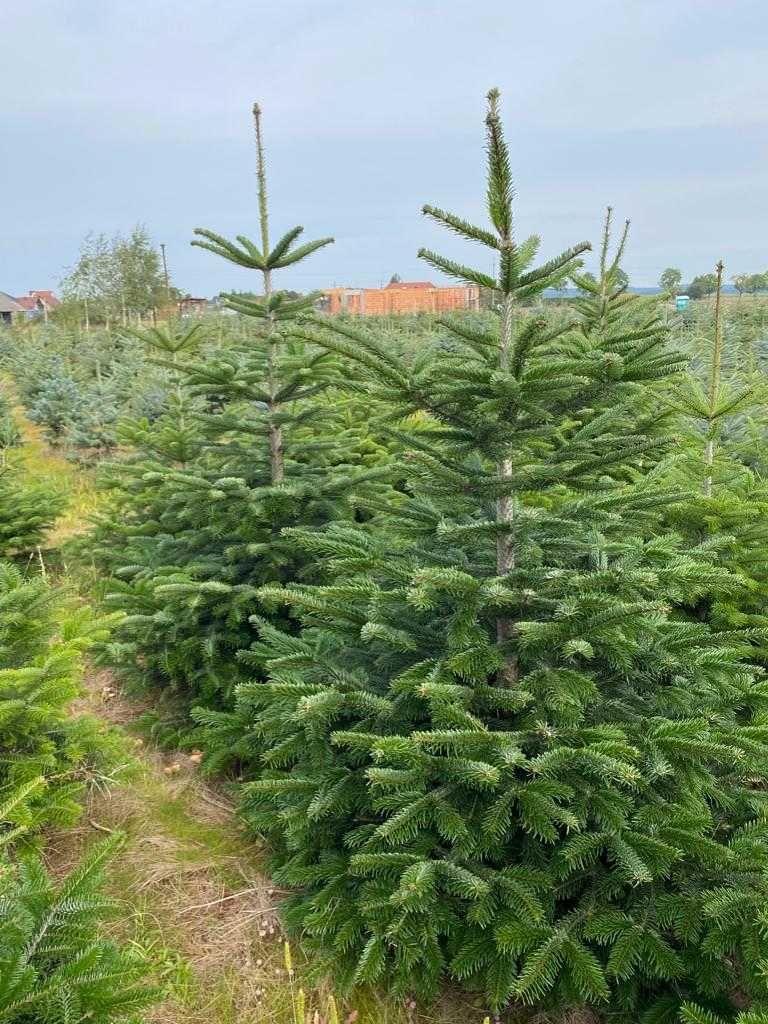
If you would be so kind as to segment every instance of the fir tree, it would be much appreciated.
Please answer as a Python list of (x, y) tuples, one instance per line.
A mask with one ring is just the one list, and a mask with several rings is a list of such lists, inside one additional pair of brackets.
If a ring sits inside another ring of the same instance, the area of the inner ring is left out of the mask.
[[(355, 513), (345, 500), (351, 491), (377, 488), (376, 479), (387, 474), (384, 449), (371, 438), (367, 425), (352, 422), (347, 414), (350, 400), (337, 395), (339, 376), (334, 358), (326, 351), (293, 338), (289, 332), (298, 315), (312, 308), (316, 295), (291, 298), (274, 286), (278, 271), (296, 265), (331, 242), (330, 237), (299, 245), (302, 227), (293, 228), (271, 242), (260, 109), (254, 106), (260, 236), (258, 244), (241, 235), (233, 242), (202, 228), (193, 244), (260, 275), (259, 298), (232, 293), (223, 298), (245, 320), (244, 338), (206, 347), (202, 359), (184, 331), (144, 335), (155, 349), (155, 361), (169, 372), (176, 384), (168, 413), (153, 423), (134, 424), (131, 438), (139, 453), (116, 481), (124, 493), (100, 533), (118, 581), (111, 589), (110, 604), (129, 613), (110, 651), (120, 664), (136, 664), (143, 675), (211, 708), (231, 710), (233, 688), (243, 677), (236, 653), (251, 641), (249, 616), (262, 609), (257, 590), (266, 582), (285, 582), (311, 574), (311, 562), (283, 530), (287, 526), (322, 524), (334, 518), (350, 519)], [(115, 519), (123, 519), (118, 536), (130, 533), (125, 548), (113, 549)]]
[(137, 1012), (146, 1007), (158, 994), (145, 981), (148, 966), (141, 958), (123, 951), (102, 934), (102, 921), (121, 909), (103, 895), (103, 869), (121, 841), (118, 835), (97, 846), (57, 887), (37, 857), (25, 856), (13, 865), (0, 862), (0, 1019), (9, 1024), (76, 1024), (86, 1020), (97, 1024), (129, 1019), (138, 1023)]
[(59, 595), (41, 578), (25, 579), (19, 568), (0, 562), (0, 804), (24, 787), (24, 800), (13, 799), (13, 810), (7, 810), (3, 822), (20, 831), (37, 831), (45, 824), (69, 825), (78, 818), (81, 810), (78, 798), (90, 779), (108, 774), (117, 762), (117, 743), (94, 718), (71, 715), (70, 705), (80, 692), (84, 652), (95, 643), (106, 640), (109, 620), (96, 618), (85, 608), (63, 612)]
[(675, 617), (671, 607), (729, 577), (703, 547), (689, 553), (680, 537), (660, 531), (661, 517), (682, 495), (659, 487), (651, 471), (672, 439), (655, 436), (648, 414), (664, 381), (679, 370), (683, 357), (667, 350), (660, 325), (626, 318), (618, 260), (609, 261), (606, 229), (596, 290), (585, 296), (578, 323), (552, 325), (519, 303), (575, 273), (584, 243), (532, 270), (539, 239), (514, 238), (509, 163), (493, 91), (487, 115), (489, 229), (432, 207), (425, 214), (489, 250), (499, 262), (497, 278), (427, 250), (421, 254), (433, 267), (502, 295), (495, 327), (460, 318), (443, 322), (452, 344), (405, 364), (370, 332), (319, 317), (295, 333), (347, 360), (373, 399), (391, 402), (393, 431), (409, 453), (408, 493), (396, 501), (362, 501), (374, 528), (346, 525), (288, 531), (325, 570), (325, 585), (263, 586), (262, 601), (288, 605), (306, 628), (296, 636), (263, 619), (250, 658), (271, 675), (238, 688), (238, 711), (263, 751), (261, 777), (247, 786), (246, 818), (274, 843), (277, 880), (298, 889), (285, 913), (343, 981), (387, 982), (397, 991), (433, 994), (447, 976), (483, 991), (491, 1008), (515, 1003), (554, 1012), (586, 1004), (631, 1021), (735, 1019), (738, 1003), (765, 1000), (766, 804), (762, 786), (768, 754), (765, 681), (748, 662), (753, 638)]
[(0, 466), (6, 464), (8, 450), (12, 449), (21, 444), (22, 439), (20, 431), (13, 415), (13, 411), (6, 397), (0, 392)]
[(22, 473), (12, 466), (0, 467), (0, 559), (24, 554), (35, 550), (42, 542), (48, 530), (52, 527), (65, 505), (64, 497), (44, 484), (33, 484), (26, 482)]
[(63, 496), (44, 483), (32, 484), (27, 481), (17, 464), (16, 447), (22, 440), (9, 405), (0, 393), (0, 429), (3, 429), (8, 447), (0, 441), (2, 452), (0, 456), (0, 560), (29, 553), (39, 546), (47, 532), (63, 509), (65, 503)]
[(47, 439), (53, 444), (60, 444), (66, 435), (67, 427), (76, 416), (82, 401), (82, 394), (77, 384), (70, 376), (55, 373), (49, 377), (39, 382), (33, 402), (28, 406), (27, 413), (30, 420), (44, 427)]
[(692, 370), (665, 395), (667, 405), (676, 415), (675, 430), (680, 442), (673, 456), (660, 469), (660, 476), (689, 490), (688, 499), (672, 508), (666, 522), (693, 545), (707, 545), (720, 564), (732, 573), (724, 590), (714, 586), (711, 591), (682, 605), (694, 618), (709, 620), (721, 628), (768, 625), (763, 598), (768, 582), (768, 497), (760, 464), (765, 447), (762, 414), (765, 390), (761, 375), (737, 357), (738, 338), (725, 330), (721, 309), (722, 262), (716, 267), (718, 285), (713, 318), (705, 344), (692, 361)]

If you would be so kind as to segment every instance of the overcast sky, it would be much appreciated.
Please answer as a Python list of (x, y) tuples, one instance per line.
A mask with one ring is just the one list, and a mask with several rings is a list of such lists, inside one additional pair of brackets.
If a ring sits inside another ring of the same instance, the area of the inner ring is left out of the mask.
[(87, 232), (127, 232), (139, 221), (167, 248), (172, 278), (183, 290), (202, 295), (249, 286), (249, 275), (188, 244), (195, 226), (256, 236), (257, 218), (250, 109), (256, 99), (264, 109), (273, 233), (301, 222), (309, 237), (332, 234), (337, 242), (282, 279), (284, 286), (378, 285), (396, 271), (404, 278), (435, 278), (414, 256), (422, 243), (462, 256), (461, 242), (438, 234), (419, 214), (422, 203), (431, 202), (467, 216), (482, 216), (484, 95), (498, 85), (516, 181), (518, 233), (540, 233), (543, 256), (598, 233), (605, 204), (634, 223), (626, 265), (634, 284), (653, 284), (665, 265), (678, 265), (686, 276), (710, 269), (721, 256), (728, 272), (768, 270), (768, 14), (765, 0), (525, 0), (385, 0), (4, 0), (0, 6), (0, 289), (14, 294), (57, 285)]

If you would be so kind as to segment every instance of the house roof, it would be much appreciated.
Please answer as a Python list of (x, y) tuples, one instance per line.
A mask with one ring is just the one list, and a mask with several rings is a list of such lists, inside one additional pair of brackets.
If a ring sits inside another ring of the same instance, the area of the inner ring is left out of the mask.
[(29, 297), (33, 299), (40, 299), (49, 309), (54, 308), (60, 305), (60, 301), (51, 290), (30, 290)]
[(25, 310), (31, 311), (37, 309), (38, 305), (38, 298), (31, 296), (16, 297), (16, 302)]
[(21, 312), (24, 308), (11, 296), (4, 292), (0, 292), (0, 313), (10, 313)]

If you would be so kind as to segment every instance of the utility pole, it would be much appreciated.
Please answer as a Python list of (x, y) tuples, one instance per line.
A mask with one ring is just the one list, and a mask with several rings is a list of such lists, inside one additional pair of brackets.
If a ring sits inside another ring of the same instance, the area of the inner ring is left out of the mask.
[(709, 413), (707, 423), (707, 438), (705, 448), (705, 465), (707, 469), (707, 475), (704, 481), (703, 492), (706, 497), (712, 497), (712, 468), (714, 463), (715, 443), (715, 437), (717, 426), (717, 411), (720, 395), (720, 386), (722, 362), (722, 345), (723, 339), (721, 317), (721, 302), (722, 282), (724, 267), (721, 259), (716, 266), (717, 283), (714, 312), (714, 337), (709, 394)]
[(166, 254), (166, 246), (164, 242), (160, 244), (164, 277), (165, 294), (166, 302), (166, 308), (169, 309), (170, 305), (169, 277), (168, 272)]

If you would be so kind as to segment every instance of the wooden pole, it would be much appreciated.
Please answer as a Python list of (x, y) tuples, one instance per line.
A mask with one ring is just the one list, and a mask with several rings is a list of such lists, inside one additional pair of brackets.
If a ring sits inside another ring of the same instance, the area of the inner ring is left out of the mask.
[(164, 242), (160, 244), (164, 277), (165, 297), (166, 309), (170, 309), (170, 297), (169, 278), (166, 254), (166, 246)]
[(713, 480), (712, 475), (712, 469), (714, 461), (716, 413), (720, 390), (722, 355), (722, 333), (721, 312), (722, 280), (724, 268), (722, 260), (716, 264), (717, 284), (714, 309), (714, 340), (712, 357), (707, 426), (707, 438), (705, 446), (705, 464), (708, 471), (704, 481), (703, 492), (706, 497), (711, 497)]

